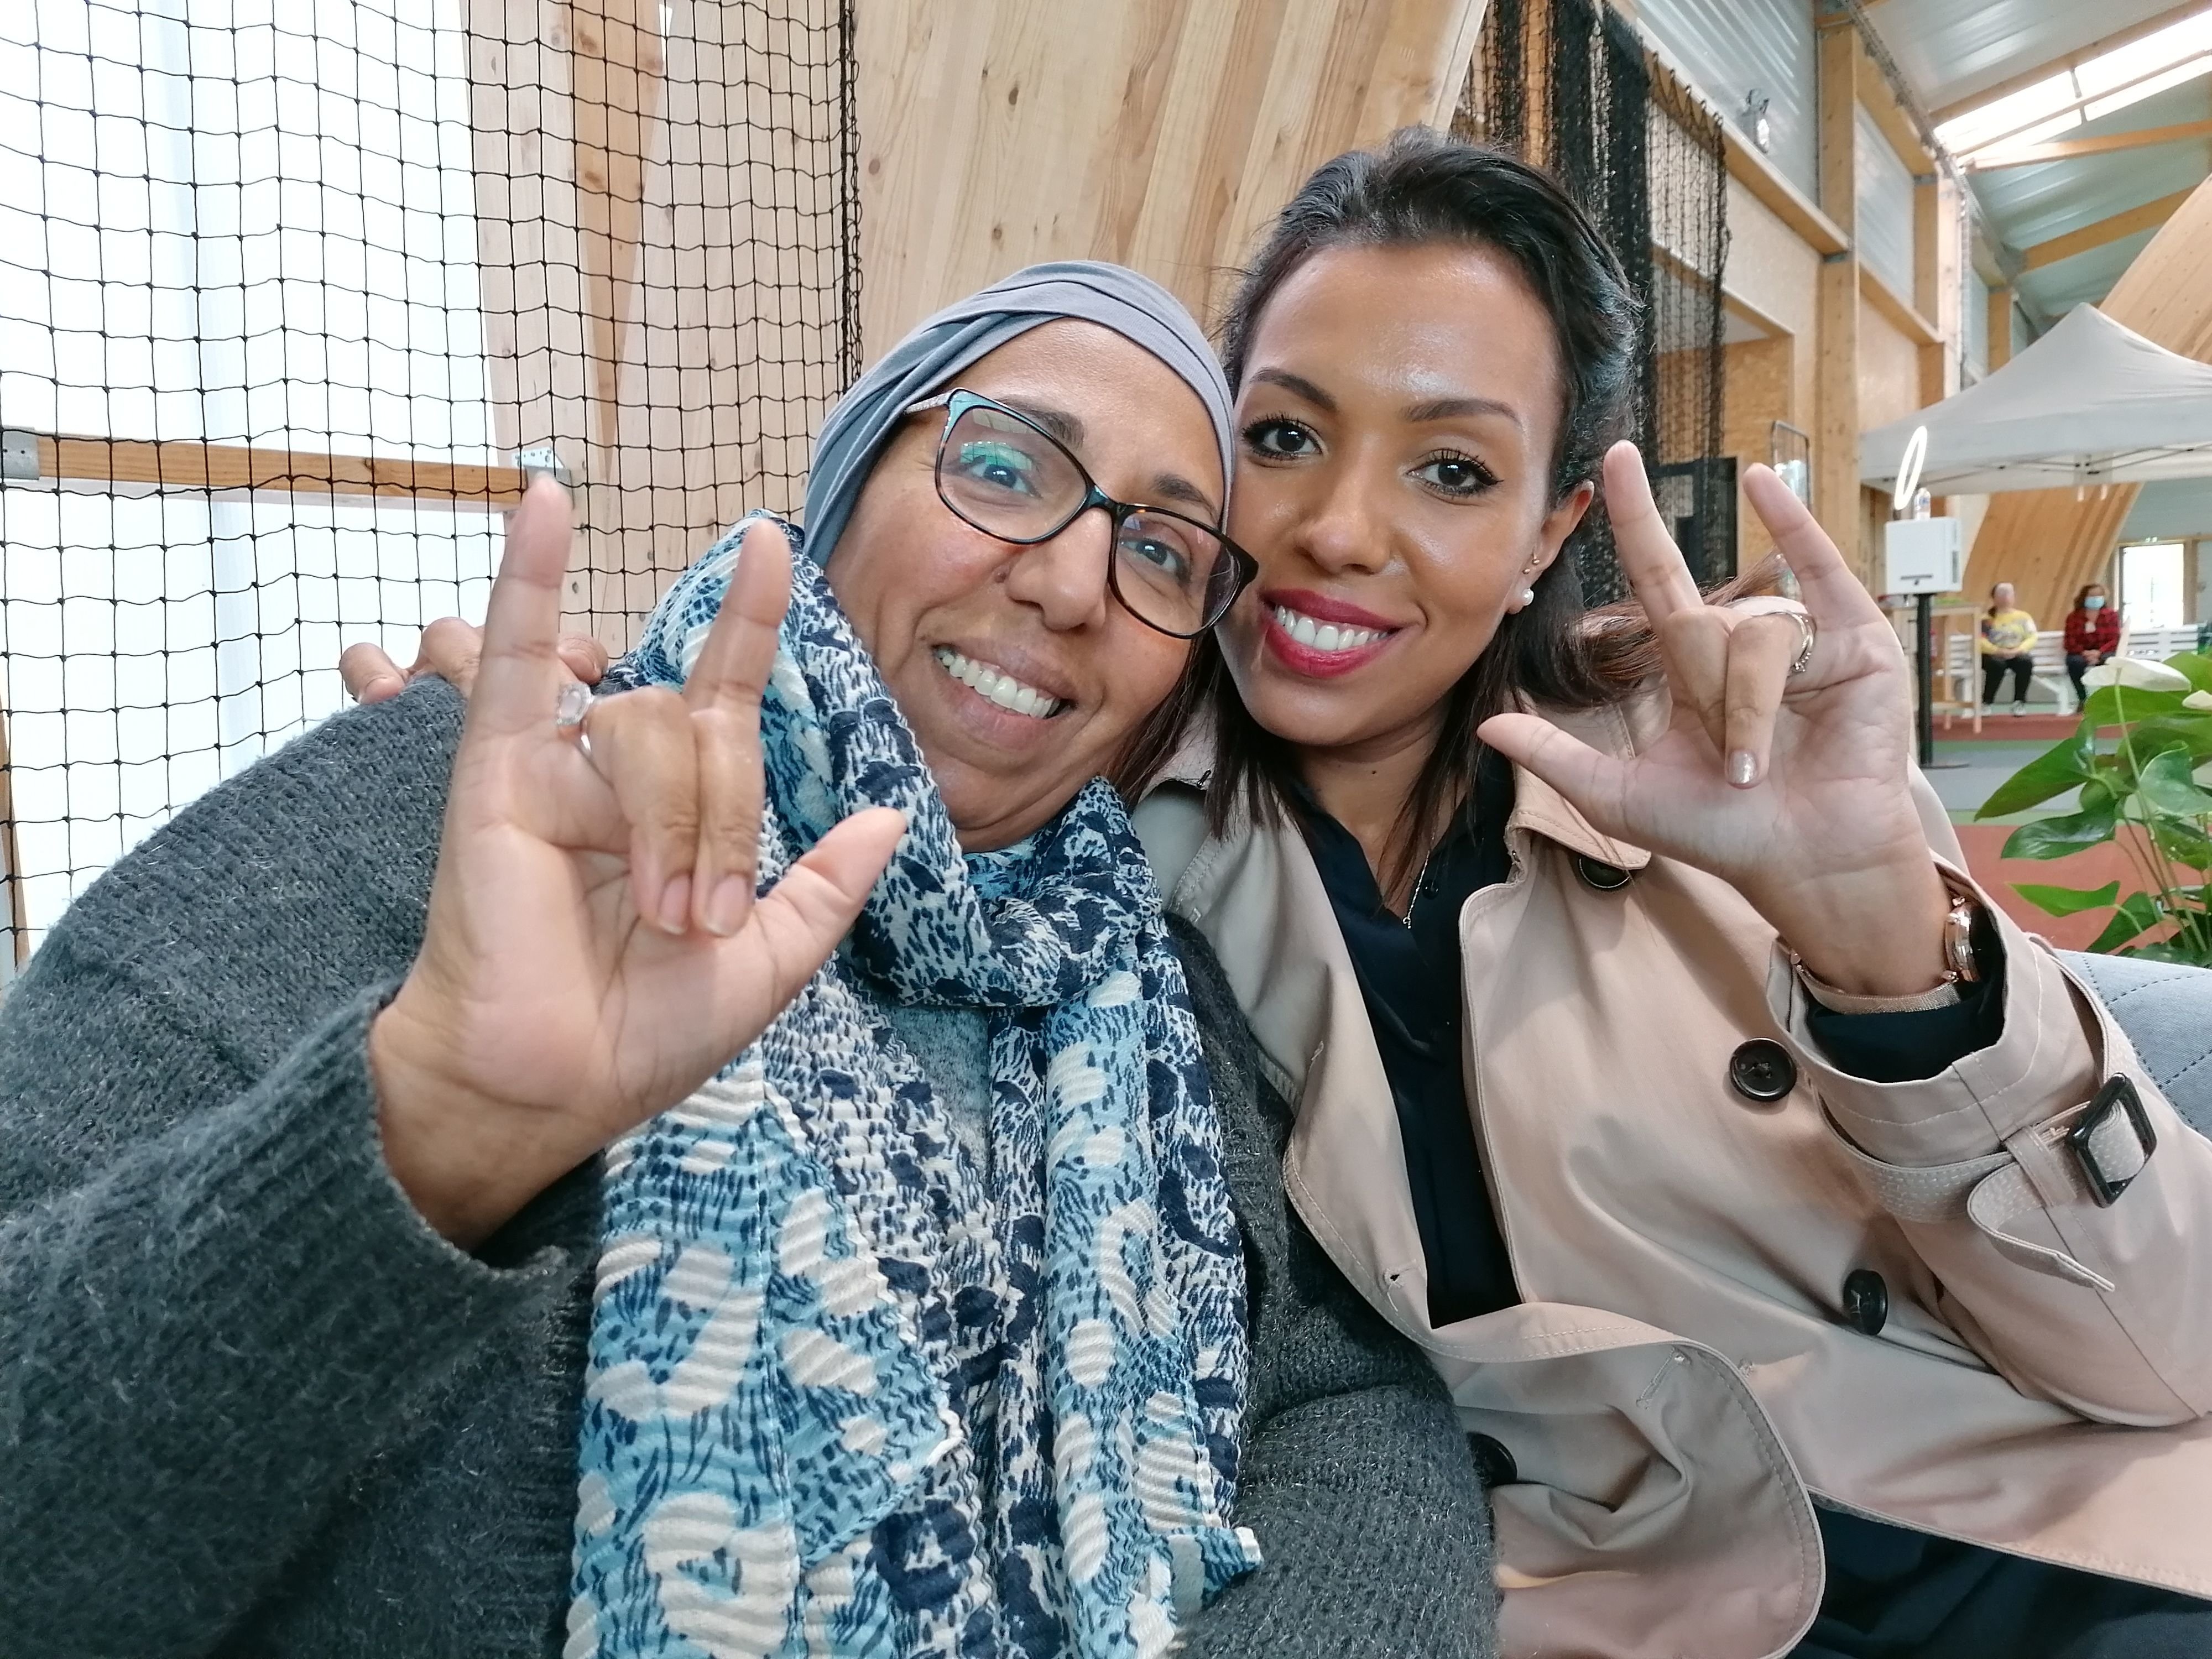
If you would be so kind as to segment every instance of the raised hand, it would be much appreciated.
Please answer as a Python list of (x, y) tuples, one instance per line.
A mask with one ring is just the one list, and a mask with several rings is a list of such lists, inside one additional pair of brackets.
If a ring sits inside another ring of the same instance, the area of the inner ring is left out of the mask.
[(850, 926), (904, 829), (897, 811), (875, 808), (847, 818), (756, 902), (754, 890), (763, 789), (757, 715), (789, 589), (789, 548), (773, 526), (750, 531), (726, 603), (683, 693), (655, 687), (599, 701), (579, 729), (556, 725), (556, 705), (567, 676), (555, 649), (569, 535), (567, 493), (542, 479), (514, 514), (483, 630), (482, 662), (458, 754), (422, 949), (400, 991), (373, 1025), (369, 1047), (387, 1164), (427, 1219), (458, 1243), (477, 1243), (541, 1189), (620, 1134), (682, 1099), (757, 1037), (826, 958)]
[(1804, 671), (1789, 673), (1806, 635), (1793, 616), (1706, 605), (1656, 513), (1636, 448), (1624, 442), (1606, 457), (1605, 489), (1620, 560), (1658, 635), (1673, 706), (1668, 729), (1654, 744), (1626, 759), (1604, 755), (1537, 716), (1497, 715), (1480, 728), (1483, 739), (1559, 791), (1601, 832), (1702, 868), (1735, 884), (1823, 981), (1856, 994), (1905, 996), (1940, 982), (1946, 897), (1910, 789), (1911, 691), (1905, 659), (1891, 626), (1807, 509), (1768, 468), (1748, 468), (1743, 488), (1796, 579), (1818, 635)]
[[(376, 703), (398, 696), (411, 680), (431, 675), (449, 681), (465, 698), (472, 690), (483, 649), (483, 629), (450, 615), (434, 620), (424, 628), (413, 665), (403, 672), (380, 647), (365, 642), (348, 647), (341, 654), (337, 666), (348, 695), (359, 703)], [(556, 651), (566, 672), (583, 685), (597, 685), (610, 665), (607, 650), (594, 638), (587, 635), (561, 634)]]

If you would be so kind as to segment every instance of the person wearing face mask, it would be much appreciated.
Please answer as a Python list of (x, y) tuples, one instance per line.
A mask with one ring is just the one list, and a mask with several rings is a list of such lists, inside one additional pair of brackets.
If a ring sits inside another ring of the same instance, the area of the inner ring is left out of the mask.
[(1487, 1652), (1493, 1603), (1482, 1498), (1441, 1383), (1285, 1218), (1270, 1118), (1243, 1021), (1198, 934), (1164, 918), (1109, 770), (1249, 572), (1219, 526), (1230, 458), (1226, 388), (1196, 326), (1164, 290), (1118, 267), (1072, 264), (1025, 270), (924, 324), (853, 388), (820, 435), (805, 528), (749, 520), (676, 583), (598, 698), (570, 696), (553, 638), (570, 540), (565, 495), (540, 480), (513, 518), (468, 703), (434, 684), (332, 720), (210, 793), (114, 867), (62, 919), (0, 1010), (0, 1618), (12, 1646), (46, 1655), (1066, 1655)]
[[(1762, 466), (1743, 485), (1800, 584), (1802, 605), (1759, 594), (1759, 572), (1706, 600), (1664, 534), (1633, 446), (1638, 313), (1615, 258), (1553, 182), (1504, 156), (1415, 131), (1324, 166), (1281, 213), (1247, 272), (1222, 334), (1242, 442), (1230, 529), (1260, 574), (1195, 658), (1182, 702), (1199, 720), (1135, 816), (1170, 904), (1214, 945), (1273, 1078), (1298, 1112), (1283, 1173), (1293, 1205), (1343, 1272), (1449, 1381), (1492, 1487), (1507, 1654), (1723, 1659), (2098, 1659), (2212, 1652), (2212, 1575), (2200, 1495), (2212, 1480), (2212, 1146), (2176, 1110), (2202, 1084), (2212, 975), (2052, 953), (1990, 902), (1910, 757), (1909, 681), (1893, 631), (1802, 504)], [(1574, 570), (1601, 503), (1638, 603), (1585, 614)]]
[(2121, 627), (2118, 613), (2111, 607), (2102, 585), (2091, 582), (2080, 590), (2064, 623), (2063, 644), (2067, 670), (2079, 704), (2086, 704), (2087, 692), (2084, 679), (2087, 669), (2103, 664), (2121, 649)]

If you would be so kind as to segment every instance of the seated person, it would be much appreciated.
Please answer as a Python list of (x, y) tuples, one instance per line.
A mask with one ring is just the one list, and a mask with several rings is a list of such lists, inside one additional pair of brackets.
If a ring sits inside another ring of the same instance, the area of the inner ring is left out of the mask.
[[(610, 697), (566, 701), (553, 641), (569, 529), (558, 487), (536, 483), (513, 522), (472, 707), (435, 685), (331, 721), (199, 801), (101, 879), (61, 921), (0, 1012), (0, 1571), (9, 1648), (45, 1655), (1026, 1654), (1486, 1652), (1493, 1607), (1481, 1490), (1440, 1386), (1287, 1221), (1249, 1038), (1203, 947), (1171, 939), (1107, 768), (1164, 699), (1247, 568), (1218, 533), (1228, 472), (1227, 394), (1201, 337), (1171, 297), (1113, 266), (1025, 271), (927, 323), (861, 380), (823, 429), (796, 575), (776, 525), (750, 525), (672, 589)], [(1254, 1569), (1260, 1550), (1341, 1574)]]

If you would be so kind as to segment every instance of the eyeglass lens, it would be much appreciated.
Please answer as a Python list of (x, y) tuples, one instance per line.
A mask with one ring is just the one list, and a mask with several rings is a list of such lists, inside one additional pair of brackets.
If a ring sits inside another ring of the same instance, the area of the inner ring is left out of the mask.
[[(987, 534), (1024, 544), (1045, 540), (1066, 526), (1089, 497), (1090, 483), (1070, 453), (1048, 434), (1002, 410), (979, 404), (965, 410), (953, 423), (940, 448), (937, 481), (948, 506)], [(1115, 538), (1112, 587), (1122, 604), (1142, 620), (1173, 634), (1189, 635), (1204, 630), (1233, 596), (1236, 577), (1234, 562), (1218, 536), (1195, 522), (1159, 511), (1137, 510), (1121, 514)]]

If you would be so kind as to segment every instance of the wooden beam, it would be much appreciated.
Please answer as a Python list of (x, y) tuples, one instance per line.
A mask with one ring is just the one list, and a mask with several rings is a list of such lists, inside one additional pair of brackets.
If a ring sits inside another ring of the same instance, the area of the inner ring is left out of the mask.
[(1857, 292), (1916, 347), (1941, 346), (1942, 337), (1936, 326), (1865, 263), (1857, 261)]
[(2185, 0), (2180, 3), (2145, 21), (2101, 37), (2078, 49), (2031, 66), (1929, 112), (1931, 120), (1939, 125), (1985, 106), (2006, 96), (2111, 51), (2158, 32), (2173, 23), (2207, 9), (2207, 0)]
[(1933, 171), (1934, 159), (1887, 80), (1865, 53), (1864, 46), (1854, 32), (1852, 38), (1860, 55), (1861, 66), (1857, 76), (1860, 100), (1900, 161), (1916, 177)]
[(1985, 347), (1986, 368), (1990, 373), (2009, 362), (2012, 354), (2013, 292), (2009, 286), (1994, 286), (1988, 289)]
[(480, 507), (506, 507), (519, 503), (526, 483), (518, 468), (422, 461), (406, 458), (340, 455), (187, 441), (130, 441), (39, 434), (37, 441), (40, 478), (152, 488), (410, 499)]
[(2184, 190), (2111, 216), (2075, 230), (2030, 246), (2023, 250), (2025, 270), (2034, 270), (2164, 224), (2190, 198), (2194, 191)]
[(1863, 53), (1855, 31), (1838, 31), (1820, 38), (1818, 125), (1821, 208), (1838, 228), (1844, 248), (1827, 254), (1819, 272), (1814, 417), (1812, 459), (1814, 514), (1863, 581), (1871, 586), (1871, 550), (1863, 532), (1858, 459), (1860, 260), (1856, 251), (1856, 119), (1858, 70)]
[(1961, 354), (1954, 349), (1964, 331), (1957, 303), (1959, 252), (1946, 246), (1955, 239), (1956, 211), (1945, 213), (1950, 185), (1939, 178), (1929, 177), (1914, 188), (1914, 264), (1913, 308), (1929, 337), (1918, 341), (1919, 399), (1923, 407), (1941, 401), (1959, 382), (1954, 368)]
[(2212, 137), (2212, 120), (2201, 120), (2077, 139), (2057, 141), (2012, 150), (1979, 155), (1964, 164), (1965, 171), (1978, 173), (2120, 152), (2198, 138)]
[(659, 0), (568, 0), (566, 29), (573, 57), (571, 98), (574, 145), (577, 222), (583, 267), (592, 402), (599, 443), (612, 446), (621, 441), (617, 428), (623, 336), (637, 289), (645, 199), (645, 166), (662, 104), (666, 68)]

